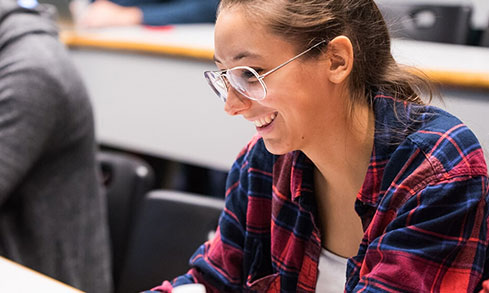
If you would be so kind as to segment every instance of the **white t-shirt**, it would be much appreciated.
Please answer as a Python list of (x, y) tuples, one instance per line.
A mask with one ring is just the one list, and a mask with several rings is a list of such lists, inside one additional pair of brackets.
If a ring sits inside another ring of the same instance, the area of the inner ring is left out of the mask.
[(332, 253), (326, 249), (322, 248), (322, 249), (319, 261), (319, 276), (316, 288), (316, 292), (325, 293), (333, 293), (344, 292), (346, 278), (347, 258), (342, 257)]

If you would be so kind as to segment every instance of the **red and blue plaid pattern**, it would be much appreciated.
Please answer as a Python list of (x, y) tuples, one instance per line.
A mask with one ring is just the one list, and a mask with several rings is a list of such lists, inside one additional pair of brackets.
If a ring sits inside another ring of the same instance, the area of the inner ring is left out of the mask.
[[(389, 96), (379, 95), (373, 100), (376, 123), (375, 141), (370, 164), (363, 186), (357, 196), (355, 208), (364, 225), (365, 234), (357, 255), (348, 261), (346, 292), (473, 292), (482, 282), (488, 247), (487, 221), (488, 215), (488, 178), (486, 165), (480, 145), (471, 131), (455, 117), (435, 107), (414, 105), (396, 101)], [(225, 209), (220, 219), (218, 232), (213, 240), (202, 245), (191, 258), (192, 269), (186, 274), (153, 289), (160, 291), (170, 291), (172, 286), (193, 282), (205, 283), (208, 292), (250, 291), (263, 292), (314, 292), (318, 273), (318, 263), (321, 247), (313, 185), (313, 164), (304, 154), (298, 151), (281, 156), (272, 155), (267, 151), (261, 138), (256, 135), (239, 156), (228, 175)]]

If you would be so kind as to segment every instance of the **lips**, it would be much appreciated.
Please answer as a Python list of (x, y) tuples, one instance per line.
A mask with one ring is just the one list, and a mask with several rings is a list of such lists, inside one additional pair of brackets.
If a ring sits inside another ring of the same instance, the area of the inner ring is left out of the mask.
[(273, 113), (269, 115), (268, 115), (253, 121), (256, 127), (265, 127), (272, 123), (277, 116), (277, 113)]

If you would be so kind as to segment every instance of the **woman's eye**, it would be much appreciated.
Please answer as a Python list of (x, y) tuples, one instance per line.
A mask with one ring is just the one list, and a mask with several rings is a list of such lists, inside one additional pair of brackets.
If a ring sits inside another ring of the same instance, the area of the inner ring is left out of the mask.
[(244, 70), (242, 74), (242, 78), (249, 80), (250, 79), (256, 79), (256, 77), (252, 72), (248, 70)]
[(260, 76), (263, 71), (263, 69), (261, 68), (251, 68), (254, 69)]
[[(258, 81), (257, 75), (253, 72), (249, 70), (243, 70), (241, 77), (249, 82), (254, 82)], [(259, 75), (262, 70), (261, 68), (251, 68)]]

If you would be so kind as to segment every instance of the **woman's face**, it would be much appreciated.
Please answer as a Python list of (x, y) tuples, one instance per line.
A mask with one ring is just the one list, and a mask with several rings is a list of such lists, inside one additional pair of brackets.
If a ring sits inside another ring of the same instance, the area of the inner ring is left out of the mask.
[[(323, 56), (308, 58), (301, 57), (264, 78), (267, 89), (267, 95), (264, 100), (257, 101), (249, 100), (229, 87), (228, 96), (225, 106), (225, 111), (231, 115), (241, 115), (256, 126), (257, 131), (263, 138), (267, 149), (273, 154), (282, 154), (295, 150), (303, 150), (317, 141), (318, 136), (327, 135), (328, 128), (338, 122), (337, 109), (340, 105), (327, 95), (331, 90), (331, 84), (328, 80), (327, 59)], [(215, 58), (218, 69), (228, 69), (238, 66), (248, 66), (254, 69), (260, 74), (265, 73), (293, 57), (299, 53), (293, 45), (282, 38), (270, 33), (260, 23), (250, 21), (246, 14), (237, 6), (220, 11), (215, 28)]]

